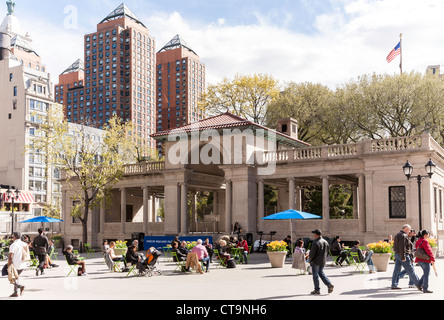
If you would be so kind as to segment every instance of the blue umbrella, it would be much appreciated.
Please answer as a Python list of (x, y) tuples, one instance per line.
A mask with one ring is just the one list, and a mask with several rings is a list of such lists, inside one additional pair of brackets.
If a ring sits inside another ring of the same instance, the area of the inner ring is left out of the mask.
[(291, 209), (286, 211), (285, 211), (268, 216), (263, 218), (263, 220), (297, 220), (316, 219), (322, 219), (322, 217), (313, 214), (295, 210)]
[(292, 220), (301, 220), (318, 219), (322, 219), (322, 217), (320, 216), (309, 213), (304, 212), (291, 209), (289, 210), (278, 213), (262, 218), (262, 220), (288, 220), (290, 221), (291, 237), (292, 235)]
[(62, 222), (63, 220), (53, 218), (44, 216), (39, 216), (37, 217), (31, 218), (31, 219), (20, 222), (21, 223), (34, 223), (38, 222), (43, 223), (49, 223)]
[[(21, 223), (42, 223), (43, 226), (43, 223), (50, 223), (63, 222), (63, 220), (53, 218), (44, 216), (39, 216), (20, 222)], [(53, 230), (52, 231), (53, 233)]]

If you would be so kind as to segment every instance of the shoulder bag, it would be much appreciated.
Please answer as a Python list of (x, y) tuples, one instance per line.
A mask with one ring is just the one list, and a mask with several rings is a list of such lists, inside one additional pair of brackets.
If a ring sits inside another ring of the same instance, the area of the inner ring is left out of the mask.
[(421, 246), (422, 244), (422, 242), (421, 242), (414, 254), (415, 257), (422, 260), (429, 261), (430, 259), (430, 257)]

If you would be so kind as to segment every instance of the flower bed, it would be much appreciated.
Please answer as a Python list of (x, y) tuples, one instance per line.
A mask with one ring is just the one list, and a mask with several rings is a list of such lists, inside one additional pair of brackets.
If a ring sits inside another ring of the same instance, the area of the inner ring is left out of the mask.
[(284, 241), (274, 241), (267, 244), (267, 252), (286, 252), (287, 250), (287, 243)]
[(392, 244), (389, 243), (384, 241), (378, 241), (380, 242), (367, 244), (367, 248), (375, 253), (392, 253)]

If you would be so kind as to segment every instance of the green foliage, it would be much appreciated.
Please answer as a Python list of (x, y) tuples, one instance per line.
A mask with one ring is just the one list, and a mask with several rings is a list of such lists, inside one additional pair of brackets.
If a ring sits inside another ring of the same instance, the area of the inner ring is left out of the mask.
[(306, 83), (290, 83), (270, 105), (268, 110), (266, 123), (270, 127), (274, 127), (279, 118), (293, 117), (299, 124), (299, 139), (314, 145), (333, 144), (343, 144), (358, 141), (364, 139), (371, 139), (417, 135), (429, 132), (435, 140), (442, 145), (444, 140), (444, 82), (441, 78), (431, 75), (423, 75), (413, 72), (400, 75), (365, 75), (340, 86), (335, 91), (318, 84)]
[(48, 115), (47, 119), (41, 123), (38, 129), (38, 133), (26, 149), (29, 151), (42, 150), (47, 157), (48, 167), (55, 166), (59, 167), (63, 173), (63, 179), (68, 188), (69, 193), (74, 204), (70, 214), (81, 221), (83, 228), (83, 242), (88, 243), (86, 228), (89, 214), (93, 208), (98, 206), (108, 196), (112, 186), (118, 182), (123, 175), (124, 165), (135, 161), (133, 141), (127, 138), (131, 135), (132, 123), (124, 122), (116, 116), (110, 119), (104, 128), (103, 136), (99, 139), (92, 139), (96, 134), (91, 127), (80, 125), (70, 127), (63, 118), (63, 114), (55, 110)]
[(200, 107), (209, 115), (216, 115), (222, 113), (229, 112), (247, 119), (259, 124), (264, 124), (266, 118), (267, 110), (269, 103), (279, 95), (278, 81), (271, 76), (258, 74), (252, 75), (235, 75), (234, 79), (232, 80), (226, 78), (221, 82), (215, 85), (209, 85), (206, 92), (201, 100)]
[[(347, 185), (332, 185), (330, 188), (329, 193), (330, 219), (353, 219), (353, 199), (351, 187)], [(318, 186), (313, 187), (306, 187), (304, 190), (304, 206), (303, 211), (309, 212), (313, 214), (321, 216), (323, 215), (322, 208), (322, 187)]]

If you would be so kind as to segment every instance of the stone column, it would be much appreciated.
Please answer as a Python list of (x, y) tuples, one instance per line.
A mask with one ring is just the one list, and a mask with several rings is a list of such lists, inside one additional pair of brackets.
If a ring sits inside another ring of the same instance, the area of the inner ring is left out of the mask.
[(231, 225), (232, 221), (232, 181), (227, 179), (226, 183), (226, 187), (225, 206), (225, 232), (230, 233), (232, 230)]
[(165, 212), (164, 225), (165, 235), (176, 235), (180, 233), (180, 184), (176, 183), (166, 184), (164, 188), (165, 192), (165, 200), (164, 198)]
[(148, 235), (148, 231), (149, 215), (149, 191), (148, 187), (143, 187), (143, 223), (144, 229), (143, 229), (145, 234)]
[(327, 176), (322, 176), (322, 204), (323, 222), (323, 226), (324, 232), (328, 232), (329, 228), (330, 213), (329, 200), (329, 177)]
[(125, 187), (120, 189), (121, 193), (121, 234), (124, 235), (125, 233), (126, 214), (126, 204), (127, 198), (126, 191)]
[(296, 200), (295, 209), (299, 211), (302, 211), (302, 188), (299, 186), (297, 186), (296, 189)]
[(366, 172), (364, 176), (365, 182), (364, 181), (365, 195), (365, 231), (368, 232), (373, 232), (374, 230), (374, 222), (375, 214), (374, 216), (373, 195), (373, 172)]
[(181, 210), (180, 208), (181, 216), (180, 220), (181, 222), (181, 229), (180, 229), (182, 234), (187, 234), (188, 232), (188, 215), (187, 210), (188, 206), (187, 204), (188, 198), (187, 200), (188, 191), (188, 187), (186, 182), (185, 182), (181, 184), (181, 197), (180, 201), (181, 205)]
[(219, 212), (218, 203), (219, 200), (218, 191), (214, 191), (213, 194), (213, 214), (217, 216)]
[(189, 231), (197, 232), (196, 226), (197, 224), (197, 193), (198, 192), (195, 191), (191, 192), (191, 226), (189, 227)]
[(352, 186), (353, 202), (353, 219), (359, 219), (359, 208), (358, 193), (358, 189), (357, 185), (353, 184)]
[(258, 219), (260, 222), (263, 217), (264, 219), (265, 213), (264, 194), (264, 181), (262, 180), (258, 180)]
[(100, 205), (100, 228), (99, 233), (104, 234), (105, 234), (105, 216), (106, 204), (106, 200), (103, 200)]
[(289, 179), (288, 177), (289, 185), (289, 209), (295, 209), (295, 179), (294, 177), (290, 177)]
[(365, 175), (361, 173), (361, 174), (356, 175), (358, 176), (358, 209), (359, 227), (359, 231), (364, 232), (366, 231), (366, 211), (365, 190)]
[(195, 223), (197, 222), (197, 192), (195, 191), (194, 190), (191, 194), (191, 200), (192, 218), (192, 222)]
[(151, 197), (151, 211), (150, 222), (157, 222), (156, 219), (157, 215), (156, 208), (156, 194), (152, 194)]

